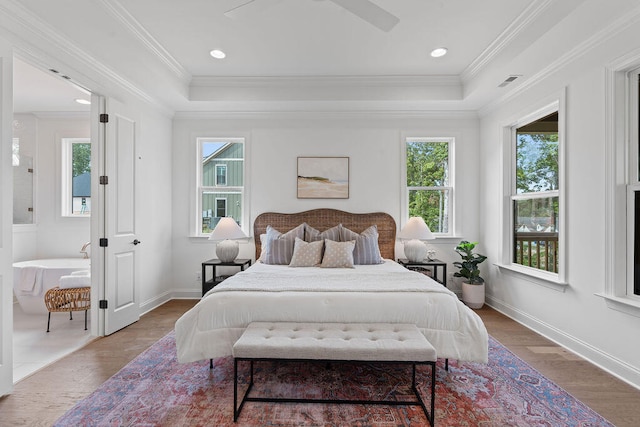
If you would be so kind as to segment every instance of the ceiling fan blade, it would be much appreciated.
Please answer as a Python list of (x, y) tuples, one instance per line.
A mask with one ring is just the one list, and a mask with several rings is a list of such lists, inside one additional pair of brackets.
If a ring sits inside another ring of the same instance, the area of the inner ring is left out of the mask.
[(378, 28), (383, 31), (388, 32), (399, 22), (399, 18), (390, 13), (368, 0), (329, 0)]
[(244, 16), (254, 15), (262, 10), (272, 6), (281, 1), (282, 0), (244, 0), (242, 3), (224, 12), (224, 15), (231, 18), (240, 18)]

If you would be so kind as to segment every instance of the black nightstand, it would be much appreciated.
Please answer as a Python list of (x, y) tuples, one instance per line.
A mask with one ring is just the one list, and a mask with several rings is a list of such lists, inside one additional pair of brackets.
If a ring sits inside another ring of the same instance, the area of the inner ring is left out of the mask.
[[(242, 272), (251, 265), (251, 259), (237, 259), (231, 262), (223, 262), (217, 259), (211, 259), (202, 263), (202, 295), (204, 296), (207, 292), (225, 279), (231, 276), (216, 276), (216, 267), (239, 267)], [(207, 267), (212, 267), (212, 274), (210, 279), (208, 281), (206, 273)]]
[[(398, 259), (397, 262), (407, 268), (407, 269), (419, 271), (424, 270), (424, 267), (433, 267), (433, 274), (432, 278), (446, 287), (447, 271), (447, 266), (446, 262), (441, 261), (437, 259), (429, 260), (425, 260), (416, 262), (410, 261), (406, 259)], [(438, 274), (438, 270), (440, 267), (442, 270), (442, 274), (440, 277)]]

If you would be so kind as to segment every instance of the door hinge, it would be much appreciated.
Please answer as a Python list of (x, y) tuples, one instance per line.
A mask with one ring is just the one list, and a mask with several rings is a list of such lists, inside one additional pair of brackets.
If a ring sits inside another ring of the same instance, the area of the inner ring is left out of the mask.
[(100, 300), (99, 303), (99, 308), (102, 309), (106, 309), (108, 308), (108, 304), (107, 300)]
[(107, 185), (108, 183), (108, 176), (100, 176), (99, 179), (99, 184), (102, 185)]
[(99, 246), (102, 247), (108, 247), (108, 239), (106, 238), (100, 238), (99, 241)]
[(105, 113), (101, 114), (100, 113), (99, 119), (100, 123), (108, 123), (109, 121), (109, 115)]

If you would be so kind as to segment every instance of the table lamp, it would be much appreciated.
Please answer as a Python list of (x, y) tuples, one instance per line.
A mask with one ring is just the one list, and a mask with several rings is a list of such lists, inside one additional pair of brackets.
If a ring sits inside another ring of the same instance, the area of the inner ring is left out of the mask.
[(404, 252), (407, 259), (412, 262), (419, 262), (424, 260), (427, 254), (427, 247), (423, 240), (431, 240), (435, 238), (422, 217), (411, 217), (400, 232), (398, 236), (399, 239), (404, 241)]
[(246, 239), (247, 237), (235, 220), (231, 217), (222, 217), (209, 237), (209, 240), (218, 242), (216, 245), (216, 254), (218, 259), (223, 262), (233, 262), (239, 254), (239, 247), (237, 239)]

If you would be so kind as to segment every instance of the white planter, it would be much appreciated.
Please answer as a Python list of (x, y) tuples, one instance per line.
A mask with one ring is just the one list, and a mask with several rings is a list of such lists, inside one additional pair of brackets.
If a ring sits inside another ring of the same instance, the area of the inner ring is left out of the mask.
[(464, 282), (462, 284), (462, 301), (468, 306), (473, 309), (477, 309), (481, 308), (484, 304), (485, 300), (485, 287), (484, 283), (480, 284), (471, 284)]

